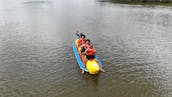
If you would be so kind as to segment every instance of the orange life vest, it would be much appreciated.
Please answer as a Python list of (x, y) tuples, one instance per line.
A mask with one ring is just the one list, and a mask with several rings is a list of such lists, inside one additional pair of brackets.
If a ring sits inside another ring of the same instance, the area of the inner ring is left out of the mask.
[(87, 55), (95, 55), (95, 51), (94, 47), (92, 48), (87, 48), (87, 53), (86, 51)]
[(79, 38), (78, 43), (79, 44), (84, 44), (85, 42), (86, 41), (82, 38)]

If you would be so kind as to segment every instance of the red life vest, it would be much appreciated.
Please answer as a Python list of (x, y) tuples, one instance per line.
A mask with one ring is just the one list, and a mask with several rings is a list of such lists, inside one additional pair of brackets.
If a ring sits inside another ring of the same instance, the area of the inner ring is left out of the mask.
[(84, 44), (85, 42), (86, 41), (82, 38), (79, 38), (78, 43), (79, 44)]
[(95, 51), (94, 47), (92, 48), (87, 48), (87, 55), (95, 55)]

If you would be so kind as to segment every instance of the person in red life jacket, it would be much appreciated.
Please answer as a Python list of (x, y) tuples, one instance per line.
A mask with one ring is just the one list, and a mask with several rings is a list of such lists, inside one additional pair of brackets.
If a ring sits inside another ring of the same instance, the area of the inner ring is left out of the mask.
[[(87, 61), (86, 54), (86, 49), (90, 48), (90, 41), (91, 40), (87, 39), (85, 40), (85, 44), (82, 44), (81, 47), (81, 51), (82, 59), (85, 66)], [(84, 74), (84, 70), (82, 70), (82, 74)]]
[(86, 36), (82, 34), (78, 41), (78, 46), (80, 46), (85, 43), (85, 38)]
[(81, 54), (83, 54), (87, 48), (90, 48), (90, 40), (88, 39), (86, 39), (84, 44), (83, 44), (79, 47), (81, 47)]
[[(95, 59), (96, 58), (95, 54), (96, 56), (96, 51), (92, 44), (91, 43), (90, 47), (85, 50), (86, 54), (86, 56), (87, 60), (85, 61), (92, 59)], [(105, 70), (100, 66), (99, 65), (100, 71), (105, 72)]]
[(84, 65), (85, 65), (86, 59), (86, 55), (85, 50), (88, 48), (90, 48), (90, 40), (88, 39), (86, 39), (84, 44), (83, 44), (79, 47), (81, 47), (81, 53), (80, 51), (81, 54)]
[[(84, 64), (86, 64), (87, 60), (95, 59), (96, 61), (98, 61), (96, 60), (96, 56), (95, 55), (96, 55), (96, 51), (92, 44), (90, 45), (90, 43), (89, 44), (88, 48), (86, 48), (85, 53), (86, 54), (86, 57), (84, 61)], [(99, 66), (100, 71), (105, 72), (104, 69), (101, 66)], [(84, 70), (83, 69), (81, 73), (84, 74)], [(90, 42), (90, 41), (89, 41)]]
[(86, 57), (88, 60), (96, 58), (95, 57), (96, 51), (94, 47), (91, 45), (90, 47), (85, 50), (86, 54)]

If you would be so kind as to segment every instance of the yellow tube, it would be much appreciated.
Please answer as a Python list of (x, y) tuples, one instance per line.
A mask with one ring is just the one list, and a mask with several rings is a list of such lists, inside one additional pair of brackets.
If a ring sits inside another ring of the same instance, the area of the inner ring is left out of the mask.
[(78, 48), (78, 40), (80, 39), (76, 39), (75, 43), (77, 48)]
[(76, 42), (76, 47), (77, 47), (79, 54), (81, 52), (81, 48), (79, 47), (78, 46), (78, 40), (80, 39), (76, 39), (75, 44)]
[(86, 67), (88, 70), (90, 74), (98, 74), (99, 72), (99, 66), (98, 62), (94, 59), (95, 60), (88, 60), (86, 63)]

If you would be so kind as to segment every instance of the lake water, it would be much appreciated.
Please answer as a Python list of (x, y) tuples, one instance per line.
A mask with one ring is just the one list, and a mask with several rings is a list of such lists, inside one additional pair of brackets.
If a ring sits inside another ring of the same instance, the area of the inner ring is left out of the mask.
[[(95, 0), (26, 0), (0, 0), (0, 97), (172, 97), (172, 8), (166, 7), (135, 6), (96, 2)], [(74, 42), (76, 37), (75, 32), (77, 30), (84, 32), (87, 36), (92, 41), (103, 64), (103, 68), (107, 71), (105, 73), (101, 73), (97, 76), (86, 74), (82, 75), (73, 52), (72, 45)]]

